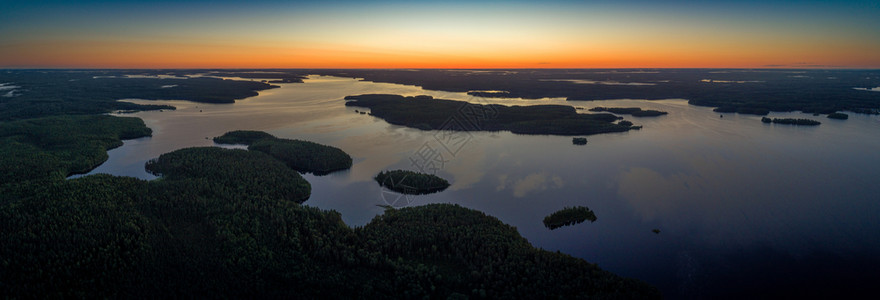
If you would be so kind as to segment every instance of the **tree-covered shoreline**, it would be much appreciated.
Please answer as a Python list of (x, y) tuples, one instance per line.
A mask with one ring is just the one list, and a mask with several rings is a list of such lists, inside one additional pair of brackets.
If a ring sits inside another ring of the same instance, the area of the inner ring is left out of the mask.
[[(363, 227), (347, 227), (338, 212), (300, 205), (310, 197), (310, 184), (296, 171), (321, 172), (351, 168), (351, 159), (343, 150), (306, 141), (287, 140), (257, 132), (228, 134), (217, 141), (249, 144), (254, 151), (211, 147), (187, 148), (165, 153), (144, 166), (159, 178), (151, 181), (101, 174), (66, 179), (67, 175), (87, 172), (107, 159), (106, 150), (122, 145), (122, 140), (150, 136), (152, 131), (138, 118), (97, 115), (119, 109), (141, 110), (170, 107), (142, 106), (115, 100), (144, 91), (143, 98), (153, 97), (224, 103), (256, 93), (266, 83), (194, 78), (119, 78), (132, 70), (64, 72), (20, 71), (6, 73), (0, 82), (5, 83), (10, 76), (24, 91), (0, 102), (0, 177), (0, 294), (10, 298), (346, 298), (578, 298), (661, 298), (657, 289), (641, 281), (620, 277), (578, 258), (534, 248), (515, 229), (484, 213), (454, 205), (440, 204), (388, 210)], [(143, 71), (144, 76), (181, 76), (188, 71)], [(58, 84), (58, 89), (40, 90), (35, 87), (40, 80)]]
[(345, 105), (369, 108), (372, 116), (380, 118), (391, 124), (426, 130), (479, 131), (508, 131), (518, 134), (585, 135), (630, 131), (638, 126), (615, 123), (619, 118), (611, 114), (604, 113), (596, 114), (578, 114), (574, 107), (559, 105), (510, 106), (490, 104), (484, 105), (452, 100), (434, 99), (430, 96), (405, 97), (400, 95), (369, 94), (345, 97)]
[(595, 222), (597, 218), (594, 212), (588, 208), (583, 206), (577, 206), (575, 207), (566, 207), (547, 216), (543, 220), (543, 224), (548, 228), (552, 230), (556, 229), (560, 227), (578, 224), (588, 220), (591, 222)]
[(302, 172), (309, 172), (318, 175), (325, 175), (337, 171), (349, 169), (352, 165), (352, 158), (341, 149), (308, 141), (284, 139), (277, 138), (265, 132), (239, 130), (229, 132), (213, 139), (216, 144), (239, 144), (248, 145), (248, 149), (265, 153), (282, 161), (295, 170)]

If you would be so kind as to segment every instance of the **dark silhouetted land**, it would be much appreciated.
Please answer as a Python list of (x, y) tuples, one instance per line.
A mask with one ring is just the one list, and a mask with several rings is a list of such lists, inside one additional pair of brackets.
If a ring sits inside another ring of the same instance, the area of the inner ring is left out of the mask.
[[(880, 86), (880, 70), (806, 70), (690, 69), (572, 69), (448, 70), (364, 70), (313, 70), (318, 74), (360, 78), (371, 81), (422, 86), (426, 89), (456, 92), (468, 92), (474, 96), (534, 99), (549, 97), (562, 97), (570, 100), (657, 99), (685, 99), (694, 105), (716, 107), (718, 112), (732, 112), (748, 114), (765, 115), (771, 111), (785, 112), (799, 110), (804, 112), (825, 114), (846, 110), (858, 113), (877, 114), (880, 109), (880, 93), (853, 88)], [(610, 81), (624, 83), (619, 85), (576, 83), (580, 81)], [(631, 83), (645, 83), (639, 86)]]
[(445, 190), (450, 185), (448, 181), (435, 175), (403, 170), (393, 170), (389, 171), (382, 171), (374, 178), (380, 185), (394, 191), (406, 194), (411, 194), (416, 195), (433, 193)]
[(790, 118), (772, 118), (764, 117), (760, 120), (764, 123), (784, 124), (793, 125), (804, 125), (811, 126), (820, 125), (821, 122), (813, 120), (808, 119)]
[(351, 168), (353, 159), (341, 149), (308, 141), (284, 139), (277, 138), (267, 133), (258, 131), (232, 131), (213, 139), (216, 143), (225, 144), (241, 144), (248, 145), (248, 149), (265, 153), (282, 161), (295, 170), (302, 172), (309, 172), (322, 175)]
[(582, 206), (577, 206), (575, 207), (567, 207), (551, 214), (544, 218), (543, 222), (546, 227), (552, 230), (556, 229), (560, 227), (573, 225), (581, 223), (587, 220), (594, 223), (597, 219), (593, 211), (586, 207)]
[(827, 118), (833, 119), (844, 120), (848, 119), (849, 117), (847, 114), (843, 113), (830, 113), (832, 114), (828, 114)]
[(643, 110), (637, 107), (626, 108), (612, 107), (595, 107), (588, 110), (598, 112), (610, 112), (616, 114), (620, 114), (631, 115), (635, 117), (647, 117), (664, 115), (668, 114), (667, 112), (654, 110)]
[(346, 97), (346, 105), (369, 108), (373, 116), (383, 119), (392, 124), (427, 130), (478, 131), (509, 131), (520, 134), (585, 135), (614, 132), (622, 132), (634, 129), (633, 125), (614, 124), (619, 118), (611, 114), (578, 114), (573, 107), (560, 105), (512, 106), (474, 104), (462, 101), (434, 99), (429, 96), (406, 97), (398, 95), (371, 94)]

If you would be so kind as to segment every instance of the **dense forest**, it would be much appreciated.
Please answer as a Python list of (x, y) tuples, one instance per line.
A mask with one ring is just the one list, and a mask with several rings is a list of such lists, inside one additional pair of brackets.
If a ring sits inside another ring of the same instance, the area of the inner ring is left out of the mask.
[[(152, 181), (98, 174), (67, 180), (67, 175), (89, 171), (107, 158), (106, 150), (121, 145), (121, 140), (149, 136), (151, 132), (140, 119), (96, 115), (118, 109), (155, 109), (163, 106), (141, 106), (114, 101), (116, 97), (162, 98), (225, 102), (250, 95), (267, 84), (204, 78), (124, 78), (126, 71), (12, 71), (1, 73), (0, 83), (12, 82), (18, 89), (0, 100), (0, 282), (0, 294), (10, 298), (343, 298), (497, 298), (501, 297), (560, 298), (660, 298), (658, 290), (638, 280), (619, 277), (581, 259), (534, 248), (511, 227), (485, 214), (457, 206), (442, 204), (388, 211), (363, 227), (353, 229), (344, 224), (339, 213), (301, 205), (309, 196), (309, 186), (290, 161), (345, 161), (342, 150), (308, 142), (278, 139), (264, 133), (243, 134), (226, 141), (268, 147), (253, 151), (214, 148), (189, 148), (167, 153), (147, 163), (147, 170), (162, 177)], [(172, 70), (133, 72), (137, 75), (179, 77), (186, 72)], [(290, 151), (302, 156), (294, 160), (278, 154)], [(321, 166), (306, 165), (314, 170), (327, 170)]]
[(240, 130), (229, 132), (219, 137), (214, 138), (215, 143), (224, 144), (241, 144), (248, 145), (248, 149), (265, 153), (286, 163), (289, 167), (301, 172), (309, 172), (318, 175), (324, 175), (336, 171), (349, 169), (352, 165), (352, 158), (342, 150), (331, 146), (323, 145), (308, 141), (284, 139), (277, 138), (265, 132)]
[(876, 114), (880, 111), (880, 93), (853, 88), (871, 88), (880, 86), (880, 72), (873, 70), (807, 70), (765, 69), (761, 70), (741, 69), (547, 69), (440, 70), (436, 69), (414, 70), (308, 70), (315, 74), (360, 78), (364, 80), (422, 86), (426, 89), (456, 92), (465, 92), (482, 97), (506, 97), (532, 99), (551, 97), (563, 97), (569, 100), (658, 99), (686, 99), (692, 105), (715, 107), (721, 112), (734, 112), (748, 114), (765, 115), (771, 111), (796, 111), (826, 114), (841, 111)]
[(830, 113), (832, 114), (828, 114), (827, 118), (833, 119), (844, 120), (848, 119), (849, 117), (847, 114), (843, 113)]
[(611, 114), (578, 114), (574, 107), (559, 105), (511, 106), (497, 105), (482, 105), (459, 101), (435, 99), (429, 96), (406, 97), (398, 95), (371, 94), (346, 97), (346, 105), (369, 108), (373, 116), (383, 119), (392, 124), (427, 130), (478, 131), (509, 131), (520, 134), (585, 135), (614, 132), (623, 132), (633, 129), (634, 126), (615, 123), (619, 118)]
[(445, 190), (451, 184), (446, 180), (433, 174), (427, 174), (404, 170), (393, 170), (389, 171), (382, 171), (374, 178), (380, 185), (389, 189), (395, 191), (405, 194), (412, 194), (416, 195), (433, 193)]
[(616, 114), (622, 114), (631, 115), (635, 117), (647, 117), (664, 115), (668, 114), (667, 112), (654, 110), (642, 110), (641, 108), (635, 107), (624, 108), (616, 107), (595, 107), (588, 110), (598, 112), (610, 112)]
[(583, 206), (578, 206), (574, 207), (566, 207), (549, 215), (544, 218), (543, 222), (546, 227), (552, 230), (560, 227), (578, 224), (588, 220), (591, 222), (595, 222), (597, 218), (594, 212), (588, 208)]
[(764, 123), (785, 124), (792, 125), (802, 125), (813, 126), (820, 125), (821, 122), (813, 120), (808, 119), (792, 118), (774, 118), (762, 117), (761, 121)]
[(122, 140), (150, 136), (152, 131), (144, 125), (143, 121), (137, 118), (93, 115), (89, 116), (55, 116), (14, 121), (0, 122), (0, 183), (0, 187), (23, 182), (53, 180), (60, 180), (72, 174), (85, 173), (98, 166), (108, 158), (106, 151), (122, 145)]
[(297, 172), (278, 160), (261, 152), (236, 149), (226, 149), (215, 147), (199, 147), (182, 149), (163, 154), (156, 159), (147, 162), (145, 167), (147, 171), (168, 181), (181, 180), (199, 180), (208, 179), (224, 186), (236, 189), (235, 194), (255, 196), (301, 203), (307, 200), (310, 194), (310, 184)]
[(577, 297), (660, 298), (657, 290), (637, 280), (618, 277), (578, 258), (533, 248), (515, 229), (479, 212), (457, 206), (440, 204), (398, 210), (390, 209), (362, 228), (346, 227), (338, 213), (300, 205), (290, 189), (300, 187), (296, 172), (261, 152), (210, 147), (181, 149), (161, 156), (147, 167), (163, 177), (152, 181), (106, 175), (94, 175), (71, 180), (56, 180), (28, 187), (27, 193), (3, 193), (0, 199), (0, 293), (11, 297), (156, 298), (179, 297), (253, 297), (358, 298), (539, 297)]
[(276, 87), (263, 82), (226, 80), (210, 77), (187, 77), (167, 75), (162, 72), (145, 73), (135, 72), (136, 77), (125, 77), (130, 73), (114, 70), (101, 71), (89, 70), (46, 71), (42, 70), (17, 70), (0, 72), (0, 83), (9, 83), (18, 87), (12, 96), (0, 98), (0, 121), (60, 115), (98, 114), (116, 111), (174, 109), (166, 105), (140, 105), (116, 100), (131, 98), (153, 100), (157, 99), (178, 100), (212, 103), (232, 103), (236, 100), (256, 96), (258, 91)]

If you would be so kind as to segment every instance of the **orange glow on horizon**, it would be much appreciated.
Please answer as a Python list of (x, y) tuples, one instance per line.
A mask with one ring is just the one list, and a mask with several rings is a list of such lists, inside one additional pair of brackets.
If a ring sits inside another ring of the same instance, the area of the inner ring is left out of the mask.
[(461, 2), (412, 3), (352, 3), (342, 6), (319, 3), (198, 5), (141, 5), (137, 3), (44, 5), (30, 2), (0, 13), (0, 68), (756, 68), (773, 67), (880, 68), (880, 42), (874, 30), (880, 23), (874, 10), (855, 4), (784, 5), (708, 3), (693, 5), (641, 2), (637, 4), (562, 2), (551, 5), (519, 1), (499, 3)]
[(497, 56), (490, 53), (439, 53), (330, 46), (324, 47), (271, 47), (252, 45), (245, 46), (216, 44), (166, 43), (161, 44), (118, 41), (55, 41), (42, 43), (35, 47), (6, 47), (5, 52), (18, 57), (15, 64), (9, 67), (38, 68), (46, 67), (51, 68), (439, 68), (443, 69), (470, 68), (757, 68), (772, 66), (795, 67), (810, 67), (803, 61), (829, 68), (841, 67), (846, 68), (880, 67), (880, 59), (868, 49), (844, 49), (854, 54), (841, 57), (838, 53), (810, 53), (792, 61), (790, 52), (779, 49), (775, 51), (739, 49), (735, 52), (722, 49), (703, 49), (697, 53), (687, 53), (674, 48), (655, 47), (652, 51), (642, 48), (600, 48), (548, 53), (534, 52), (499, 51)]

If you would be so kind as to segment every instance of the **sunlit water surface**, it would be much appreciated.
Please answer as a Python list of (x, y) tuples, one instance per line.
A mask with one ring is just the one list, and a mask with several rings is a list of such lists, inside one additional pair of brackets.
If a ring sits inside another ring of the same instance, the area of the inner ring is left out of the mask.
[[(142, 168), (147, 160), (180, 148), (216, 145), (209, 139), (234, 129), (263, 130), (280, 137), (308, 140), (341, 148), (355, 159), (352, 169), (324, 176), (304, 175), (312, 186), (312, 196), (304, 205), (339, 211), (349, 226), (362, 226), (384, 210), (379, 204), (420, 205), (431, 203), (453, 203), (483, 211), (514, 227), (535, 246), (580, 257), (618, 274), (638, 278), (658, 286), (669, 297), (715, 297), (735, 290), (746, 293), (828, 281), (824, 276), (845, 277), (878, 265), (874, 257), (880, 254), (880, 203), (880, 117), (850, 113), (849, 120), (834, 120), (798, 113), (774, 113), (770, 116), (820, 119), (823, 125), (812, 127), (763, 124), (758, 116), (713, 113), (710, 108), (687, 105), (685, 100), (646, 101), (642, 100), (588, 101), (497, 99), (476, 98), (466, 94), (424, 90), (414, 86), (367, 82), (344, 78), (312, 76), (304, 83), (285, 84), (234, 104), (205, 104), (182, 101), (125, 100), (140, 103), (174, 105), (178, 110), (142, 112), (129, 115), (142, 118), (153, 131), (153, 137), (126, 141), (124, 146), (109, 151), (110, 159), (91, 173), (106, 173), (152, 179)], [(588, 108), (598, 106), (637, 107), (667, 111), (669, 115), (650, 118), (626, 118), (645, 128), (637, 131), (589, 136), (587, 146), (572, 145), (571, 137), (520, 135), (503, 132), (448, 133), (411, 129), (392, 125), (371, 116), (354, 112), (362, 108), (344, 106), (343, 96), (367, 93), (431, 95), (437, 98), (512, 105), (559, 104)], [(453, 184), (446, 192), (407, 198), (381, 189), (371, 178), (386, 169), (417, 169), (429, 153), (434, 169)], [(595, 212), (599, 220), (551, 231), (542, 225), (543, 217), (565, 206), (586, 205)], [(806, 273), (830, 271), (844, 274), (819, 275)], [(448, 146), (450, 136), (457, 142)]]

